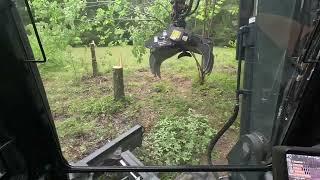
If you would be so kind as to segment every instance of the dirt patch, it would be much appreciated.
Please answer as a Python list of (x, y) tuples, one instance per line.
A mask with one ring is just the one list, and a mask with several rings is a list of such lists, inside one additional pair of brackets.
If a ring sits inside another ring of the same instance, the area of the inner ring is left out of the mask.
[(106, 82), (110, 82), (112, 79), (110, 77), (106, 76), (95, 76), (97, 77), (89, 76), (84, 76), (81, 78), (81, 82), (87, 84), (101, 84)]
[(176, 89), (176, 91), (180, 94), (181, 94), (185, 97), (186, 97), (192, 93), (192, 80), (191, 82), (190, 78), (178, 76), (170, 76), (169, 79)]
[(232, 75), (233, 73), (235, 75), (237, 73), (237, 69), (234, 67), (233, 66), (221, 65), (221, 67), (220, 65), (218, 69), (217, 67), (217, 71)]
[(218, 155), (217, 159), (212, 162), (215, 164), (227, 164), (227, 156), (230, 151), (236, 142), (238, 138), (238, 134), (237, 132), (233, 130), (228, 130), (225, 135), (219, 140), (214, 150), (214, 151), (218, 153), (217, 155)]
[(64, 120), (68, 118), (70, 118), (70, 116), (64, 113), (57, 113), (53, 112), (52, 114), (53, 118), (55, 121)]
[(159, 116), (159, 113), (153, 111), (148, 107), (144, 108), (142, 108), (139, 113), (139, 117), (142, 117), (138, 119), (138, 120), (144, 128), (145, 132), (147, 133), (151, 131), (151, 130), (154, 126)]
[(103, 142), (107, 142), (107, 140), (99, 141), (98, 141), (87, 135), (82, 135), (84, 136), (79, 136), (75, 138), (71, 139), (63, 140), (62, 143), (63, 144), (62, 149), (63, 153), (68, 161), (74, 162), (78, 161), (82, 159), (100, 147), (105, 143)]
[(110, 121), (112, 125), (113, 129), (116, 133), (118, 135), (119, 135), (125, 132), (130, 129), (130, 128), (134, 126), (134, 120), (129, 117), (125, 116), (127, 115), (123, 113), (119, 113), (110, 117)]
[(152, 129), (156, 122), (159, 116), (160, 112), (150, 107), (148, 102), (151, 96), (156, 94), (160, 92), (154, 91), (154, 85), (160, 82), (165, 82), (171, 84), (174, 90), (172, 93), (175, 95), (183, 96), (187, 98), (191, 93), (192, 81), (185, 77), (174, 75), (168, 75), (161, 78), (155, 77), (148, 71), (138, 71), (131, 76), (127, 78), (127, 91), (131, 94), (136, 98), (141, 101), (143, 105), (136, 114), (137, 122), (144, 126), (146, 132), (148, 132)]
[(160, 81), (159, 80), (151, 75), (151, 73), (147, 72), (136, 72), (131, 75), (132, 76), (125, 77), (124, 82), (125, 80), (125, 84), (126, 92), (127, 92), (134, 95), (136, 98), (141, 99), (141, 98), (146, 96), (146, 95), (150, 94), (152, 85), (156, 82)]

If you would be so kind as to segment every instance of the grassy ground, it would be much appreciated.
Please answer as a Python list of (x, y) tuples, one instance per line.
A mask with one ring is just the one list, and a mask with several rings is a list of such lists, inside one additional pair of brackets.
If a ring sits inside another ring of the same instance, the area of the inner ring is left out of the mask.
[[(70, 57), (64, 67), (52, 69), (44, 67), (40, 68), (62, 147), (63, 152), (67, 160), (74, 162), (82, 158), (115, 137), (137, 124), (145, 126), (145, 147), (153, 143), (148, 141), (148, 137), (154, 133), (160, 122), (166, 122), (166, 117), (179, 120), (191, 113), (196, 122), (199, 116), (204, 117), (208, 121), (211, 128), (216, 131), (221, 127), (231, 114), (234, 98), (236, 71), (235, 50), (226, 48), (215, 48), (214, 52), (216, 56), (214, 71), (206, 80), (205, 85), (198, 85), (197, 70), (193, 59), (181, 59), (171, 58), (162, 65), (162, 80), (156, 78), (149, 72), (147, 54), (140, 64), (130, 53), (130, 47), (113, 47), (111, 48), (97, 48), (97, 59), (99, 67), (100, 76), (95, 78), (91, 77), (90, 49), (84, 48), (75, 48), (69, 49)], [(122, 102), (114, 102), (112, 95), (112, 67), (118, 64), (121, 58), (124, 66), (126, 100)], [(223, 160), (232, 145), (237, 138), (237, 126), (234, 126), (218, 145), (217, 159)], [(136, 152), (142, 157), (148, 148), (142, 148)], [(206, 150), (204, 147), (200, 153), (204, 154)]]

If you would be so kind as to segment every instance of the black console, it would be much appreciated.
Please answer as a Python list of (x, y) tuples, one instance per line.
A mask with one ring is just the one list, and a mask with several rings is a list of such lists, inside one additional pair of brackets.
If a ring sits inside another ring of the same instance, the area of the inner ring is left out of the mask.
[(320, 180), (320, 149), (316, 147), (296, 147), (278, 146), (273, 149), (272, 160), (273, 172), (273, 176), (274, 180), (287, 180), (285, 179), (294, 180)]

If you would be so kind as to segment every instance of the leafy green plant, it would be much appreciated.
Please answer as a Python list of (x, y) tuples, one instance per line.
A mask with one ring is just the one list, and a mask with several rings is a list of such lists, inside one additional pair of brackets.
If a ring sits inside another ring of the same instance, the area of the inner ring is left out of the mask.
[(133, 44), (132, 54), (137, 58), (139, 62), (142, 60), (142, 56), (147, 52), (145, 46), (145, 42), (157, 33), (163, 30), (169, 24), (170, 20), (171, 6), (170, 1), (155, 0), (148, 3), (139, 5), (137, 4), (134, 10), (135, 14), (134, 18), (136, 22), (129, 27), (129, 32), (131, 35), (131, 40)]
[(90, 28), (90, 32), (97, 35), (99, 39), (99, 44), (109, 46), (126, 44), (128, 42), (128, 38), (126, 35), (126, 28), (129, 24), (126, 19), (130, 13), (130, 2), (127, 0), (116, 0), (106, 6), (99, 7), (95, 12), (95, 16), (91, 23), (92, 27)]
[(228, 43), (229, 47), (234, 48), (236, 48), (237, 41), (235, 40), (230, 40)]
[(152, 161), (153, 163), (170, 165), (198, 164), (202, 156), (205, 151), (210, 138), (215, 132), (215, 130), (209, 126), (208, 120), (206, 117), (189, 112), (187, 116), (168, 116), (163, 118), (159, 120), (155, 126), (154, 131), (146, 138), (144, 147), (146, 151), (144, 159), (147, 161)]
[[(81, 13), (85, 8), (86, 2), (82, 0), (66, 0), (62, 3), (57, 1), (37, 0), (30, 0), (35, 17), (37, 27), (48, 59), (48, 63), (39, 66), (45, 68), (60, 67), (65, 65), (68, 58), (68, 53), (65, 51), (68, 45), (74, 44), (81, 43), (79, 35), (86, 30), (89, 26), (86, 20), (86, 16)], [(40, 51), (38, 47), (36, 37), (32, 29), (32, 27), (29, 23), (26, 27), (29, 33), (29, 39), (33, 48), (34, 54), (37, 59), (42, 59)]]

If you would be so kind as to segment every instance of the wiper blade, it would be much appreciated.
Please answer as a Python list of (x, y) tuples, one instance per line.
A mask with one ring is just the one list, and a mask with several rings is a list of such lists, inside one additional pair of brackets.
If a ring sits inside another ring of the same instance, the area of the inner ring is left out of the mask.
[(320, 19), (318, 18), (315, 22), (314, 27), (309, 36), (307, 40), (302, 53), (296, 61), (295, 59), (294, 65), (296, 69), (289, 80), (283, 93), (283, 99), (281, 104), (279, 108), (279, 112), (277, 118), (277, 122), (274, 126), (272, 141), (275, 145), (280, 143), (284, 139), (285, 133), (289, 127), (288, 125), (291, 124), (291, 121), (294, 117), (298, 109), (301, 99), (303, 96), (307, 86), (309, 83), (315, 69), (320, 61)]
[(306, 63), (318, 63), (320, 58), (320, 53), (319, 55), (320, 47), (320, 19), (318, 18), (315, 22), (316, 24), (308, 38), (305, 48), (303, 49), (303, 53), (301, 57), (301, 62)]
[(320, 62), (320, 20), (318, 17), (315, 22), (315, 26), (311, 32), (308, 38), (305, 46), (303, 50), (302, 54), (297, 60), (295, 63), (296, 72), (293, 74), (288, 86), (286, 94), (286, 100), (296, 101), (298, 97), (300, 97), (303, 93), (304, 88), (311, 77), (313, 73), (313, 71), (317, 63)]

